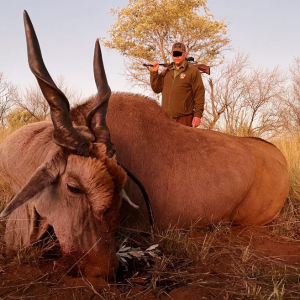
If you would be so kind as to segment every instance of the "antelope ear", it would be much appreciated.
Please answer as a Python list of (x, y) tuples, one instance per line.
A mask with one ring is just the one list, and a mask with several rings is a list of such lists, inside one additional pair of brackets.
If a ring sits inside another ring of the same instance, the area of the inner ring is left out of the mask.
[(35, 172), (27, 183), (17, 195), (11, 200), (7, 206), (0, 215), (0, 218), (4, 218), (8, 216), (15, 210), (25, 203), (31, 199), (45, 188), (50, 185), (56, 180), (58, 176), (64, 172), (66, 164), (67, 159), (60, 153), (56, 153), (50, 160), (46, 160)]

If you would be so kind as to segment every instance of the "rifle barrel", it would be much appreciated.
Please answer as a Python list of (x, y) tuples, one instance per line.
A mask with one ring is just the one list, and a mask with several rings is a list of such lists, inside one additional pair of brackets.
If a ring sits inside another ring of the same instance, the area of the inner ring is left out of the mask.
[[(143, 64), (143, 66), (148, 67), (153, 67), (153, 65), (151, 64)], [(162, 63), (158, 64), (161, 66), (166, 66), (166, 64)]]

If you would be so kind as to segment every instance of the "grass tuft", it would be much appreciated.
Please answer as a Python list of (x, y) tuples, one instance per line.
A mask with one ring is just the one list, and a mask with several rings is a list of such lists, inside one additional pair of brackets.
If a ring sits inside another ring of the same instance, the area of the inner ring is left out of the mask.
[[(277, 141), (276, 144), (286, 157), (289, 169), (291, 184), (289, 196), (278, 218), (267, 226), (242, 228), (219, 224), (215, 224), (199, 229), (179, 230), (174, 227), (152, 233), (125, 228), (120, 228), (116, 238), (120, 257), (127, 260), (121, 268), (115, 283), (104, 286), (95, 286), (87, 278), (72, 278), (66, 275), (60, 283), (61, 274), (58, 259), (60, 259), (57, 240), (51, 238), (44, 244), (36, 244), (26, 249), (22, 249), (12, 258), (4, 253), (4, 244), (0, 241), (0, 298), (7, 299), (121, 299), (185, 299), (204, 299), (237, 300), (267, 300), (300, 299), (300, 224), (299, 219), (300, 211), (300, 139), (300, 134), (285, 140)], [(0, 179), (0, 212), (14, 195), (5, 180)], [(5, 222), (0, 220), (0, 238), (4, 234)]]

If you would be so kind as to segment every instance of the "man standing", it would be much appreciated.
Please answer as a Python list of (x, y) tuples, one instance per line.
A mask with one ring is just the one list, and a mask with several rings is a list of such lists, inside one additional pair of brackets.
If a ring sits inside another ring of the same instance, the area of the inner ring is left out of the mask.
[(199, 127), (204, 108), (205, 95), (205, 91), (200, 72), (197, 68), (190, 64), (185, 59), (187, 55), (185, 45), (179, 42), (172, 45), (172, 55), (173, 63), (166, 68), (163, 72), (158, 73), (159, 63), (157, 62), (150, 63), (154, 66), (150, 68), (150, 80), (152, 89), (156, 93), (162, 93), (162, 106), (166, 112), (174, 118), (178, 122), (186, 126)]

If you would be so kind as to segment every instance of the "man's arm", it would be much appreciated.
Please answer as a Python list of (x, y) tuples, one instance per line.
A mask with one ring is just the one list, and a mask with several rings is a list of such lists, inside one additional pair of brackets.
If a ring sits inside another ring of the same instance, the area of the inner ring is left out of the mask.
[(163, 77), (162, 75), (158, 73), (159, 63), (157, 62), (153, 62), (150, 64), (154, 66), (150, 67), (150, 82), (152, 90), (156, 93), (160, 93), (162, 92), (163, 84)]
[(194, 78), (194, 82), (192, 83), (192, 87), (194, 99), (194, 106), (195, 110), (194, 114), (194, 118), (192, 122), (193, 127), (195, 127), (199, 126), (201, 122), (201, 118), (203, 113), (205, 100), (205, 90), (201, 75), (199, 71), (198, 70)]

